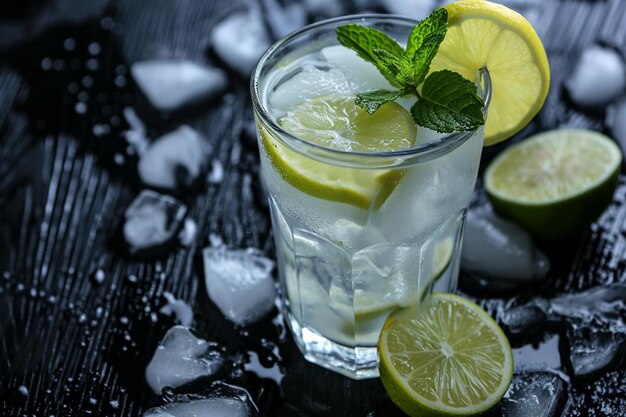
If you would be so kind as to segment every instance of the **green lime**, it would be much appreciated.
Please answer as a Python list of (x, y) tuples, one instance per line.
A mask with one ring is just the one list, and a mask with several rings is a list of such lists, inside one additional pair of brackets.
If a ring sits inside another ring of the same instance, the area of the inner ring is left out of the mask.
[[(398, 104), (391, 102), (382, 106), (375, 114), (371, 115), (354, 104), (354, 96), (340, 96), (335, 95), (309, 100), (289, 110), (285, 116), (280, 119), (280, 125), (288, 132), (300, 138), (316, 144), (340, 150), (364, 152), (379, 152), (397, 150), (412, 146), (416, 139), (416, 126), (410, 114)], [(380, 206), (392, 192), (403, 175), (403, 169), (360, 169), (335, 166), (312, 159), (289, 148), (261, 128), (262, 141), (268, 156), (278, 173), (295, 188), (309, 195), (326, 200), (349, 204), (364, 209)]]
[(391, 399), (404, 411), (412, 417), (468, 416), (483, 413), (493, 407), (504, 395), (511, 381), (513, 370), (513, 360), (510, 345), (503, 332), (488, 314), (477, 305), (466, 299), (452, 294), (436, 293), (420, 305), (392, 313), (385, 323), (378, 342), (381, 380)]
[(586, 130), (573, 129), (569, 130), (554, 130), (536, 135), (508, 148), (491, 163), (485, 174), (485, 188), (496, 211), (516, 221), (539, 238), (552, 240), (565, 238), (576, 233), (593, 221), (609, 205), (616, 187), (622, 159), (621, 151), (611, 139), (599, 133)]

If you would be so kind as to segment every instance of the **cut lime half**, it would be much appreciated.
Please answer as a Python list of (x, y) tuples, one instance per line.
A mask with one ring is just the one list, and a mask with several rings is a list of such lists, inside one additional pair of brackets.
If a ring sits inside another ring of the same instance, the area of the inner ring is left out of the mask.
[[(280, 125), (288, 132), (299, 138), (315, 144), (346, 151), (371, 152), (382, 152), (402, 149), (412, 146), (416, 139), (416, 125), (408, 112), (397, 103), (386, 103), (372, 116), (354, 104), (354, 96), (340, 96), (334, 95), (312, 99), (290, 109), (285, 116), (280, 119)], [(403, 169), (361, 169), (336, 166), (316, 160), (290, 149), (263, 129), (261, 131), (263, 145), (271, 162), (283, 179), (297, 189), (307, 194), (321, 199), (348, 204), (364, 209), (379, 207), (393, 191), (403, 175)]]
[(467, 416), (481, 414), (493, 407), (504, 395), (510, 383), (513, 371), (513, 360), (510, 345), (502, 331), (489, 315), (477, 305), (466, 299), (451, 294), (435, 293), (420, 306), (393, 312), (385, 323), (378, 342), (381, 380), (390, 397), (403, 411), (414, 417)]
[(586, 226), (598, 216), (610, 202), (616, 187), (622, 159), (621, 151), (611, 139), (599, 133), (586, 130), (573, 129), (544, 132), (529, 138), (507, 149), (492, 162), (485, 173), (485, 188), (495, 208), (501, 214), (518, 222), (539, 238), (548, 239), (559, 239), (572, 235)]

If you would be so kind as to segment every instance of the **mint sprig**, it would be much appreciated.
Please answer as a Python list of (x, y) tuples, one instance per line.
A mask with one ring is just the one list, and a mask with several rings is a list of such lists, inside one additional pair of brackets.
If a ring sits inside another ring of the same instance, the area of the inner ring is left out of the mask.
[[(373, 115), (382, 105), (412, 93), (419, 99), (411, 109), (411, 114), (418, 125), (443, 133), (474, 130), (484, 124), (483, 101), (477, 93), (476, 85), (459, 74), (448, 70), (438, 71), (429, 75), (430, 65), (446, 35), (448, 14), (446, 9), (442, 8), (436, 10), (413, 29), (404, 48), (386, 34), (371, 28), (354, 24), (341, 26), (336, 29), (338, 41), (344, 46), (356, 51), (359, 56), (374, 65), (396, 90), (378, 90), (357, 94), (355, 104)], [(420, 94), (418, 87), (422, 86)]]

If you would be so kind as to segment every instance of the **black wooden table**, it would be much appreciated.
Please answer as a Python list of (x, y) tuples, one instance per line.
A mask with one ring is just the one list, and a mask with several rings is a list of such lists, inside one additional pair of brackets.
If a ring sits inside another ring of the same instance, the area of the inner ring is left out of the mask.
[[(223, 345), (229, 355), (229, 382), (246, 389), (264, 416), (381, 416), (402, 415), (388, 399), (378, 380), (354, 382), (305, 362), (289, 337), (285, 337), (278, 312), (246, 329), (233, 326), (207, 298), (199, 251), (209, 243), (209, 233), (220, 236), (230, 248), (254, 247), (274, 256), (269, 217), (259, 181), (258, 150), (245, 131), (252, 116), (247, 80), (230, 74), (228, 91), (214, 103), (183, 115), (155, 116), (146, 109), (128, 67), (140, 59), (164, 57), (219, 64), (211, 52), (208, 35), (213, 25), (241, 6), (236, 2), (197, 0), (36, 0), (0, 4), (0, 414), (4, 416), (138, 416), (149, 407), (163, 403), (146, 385), (143, 370), (173, 319), (160, 313), (166, 290), (193, 306), (195, 334)], [(190, 247), (180, 247), (153, 261), (140, 261), (119, 251), (116, 235), (126, 207), (142, 188), (136, 173), (136, 157), (127, 154), (121, 133), (128, 128), (122, 113), (126, 107), (135, 107), (147, 123), (149, 136), (155, 138), (185, 122), (203, 134), (212, 143), (212, 157), (224, 165), (224, 181), (178, 197), (189, 205), (189, 214), (200, 230)], [(549, 53), (552, 73), (552, 89), (544, 110), (514, 141), (540, 130), (569, 126), (604, 130), (604, 113), (583, 113), (563, 100), (562, 83), (581, 49), (598, 41), (626, 50), (626, 2), (622, 0), (549, 0), (533, 3), (529, 13)], [(622, 177), (613, 204), (579, 239), (557, 248), (547, 248), (555, 265), (549, 282), (529, 295), (579, 290), (597, 284), (626, 281), (626, 177)], [(626, 370), (618, 368), (583, 383), (570, 385), (569, 416), (624, 416), (626, 412)], [(477, 299), (496, 316), (506, 298)], [(483, 164), (503, 148), (506, 144), (485, 150)], [(283, 375), (280, 385), (264, 372), (252, 372), (256, 368)], [(207, 393), (212, 387), (195, 386), (195, 393)], [(476, 204), (486, 204), (479, 185)], [(109, 125), (110, 131), (97, 131), (96, 125)], [(347, 3), (347, 11), (357, 11), (356, 3)]]

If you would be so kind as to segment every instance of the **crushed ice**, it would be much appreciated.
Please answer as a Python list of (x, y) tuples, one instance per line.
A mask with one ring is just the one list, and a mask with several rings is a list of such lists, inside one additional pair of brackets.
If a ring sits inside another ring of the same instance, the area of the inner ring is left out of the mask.
[(204, 248), (203, 256), (206, 286), (210, 298), (227, 318), (237, 324), (243, 325), (259, 319), (273, 308), (276, 291), (272, 275), (274, 262), (260, 254), (255, 250), (235, 250)]
[(215, 159), (211, 163), (211, 170), (208, 176), (208, 182), (212, 184), (217, 184), (222, 182), (224, 177), (224, 169), (222, 164), (220, 160)]
[(182, 245), (188, 247), (192, 246), (196, 238), (198, 231), (198, 227), (195, 221), (189, 218), (186, 218), (182, 229), (179, 235), (179, 240)]
[(165, 249), (176, 241), (187, 211), (186, 206), (172, 197), (160, 194), (150, 190), (143, 190), (125, 211), (125, 220), (123, 228), (123, 235), (131, 254), (148, 254), (153, 251), (158, 252)]
[(502, 417), (556, 417), (560, 416), (567, 401), (567, 386), (565, 382), (555, 374), (544, 372), (529, 372), (515, 375), (507, 392), (501, 403), (501, 413)]
[(163, 406), (150, 409), (143, 414), (143, 417), (248, 417), (250, 414), (250, 407), (242, 400), (235, 397), (211, 397), (213, 398), (199, 399), (183, 402), (176, 402)]
[(160, 309), (160, 313), (170, 316), (174, 315), (175, 319), (183, 326), (188, 327), (192, 324), (193, 318), (193, 312), (191, 308), (184, 300), (178, 299), (172, 294), (166, 291), (163, 294), (167, 301), (167, 304)]
[(209, 151), (209, 144), (198, 132), (187, 125), (184, 125), (164, 135), (151, 144), (141, 156), (138, 165), (139, 176), (146, 185), (163, 189), (172, 190), (179, 188), (189, 188), (194, 186), (201, 176), (207, 164), (207, 158)]
[(227, 77), (222, 70), (197, 63), (183, 60), (150, 60), (134, 63), (131, 67), (131, 74), (146, 97), (153, 106), (162, 111), (173, 111), (192, 103), (215, 98), (223, 92), (227, 85)]
[(196, 337), (184, 326), (177, 325), (169, 329), (160, 343), (146, 369), (146, 380), (148, 384), (155, 393), (160, 394), (163, 387), (170, 387), (175, 388), (200, 378), (212, 376), (220, 369), (224, 362), (222, 351), (216, 344)]
[(136, 154), (141, 155), (146, 151), (150, 143), (147, 137), (146, 129), (145, 125), (138, 116), (132, 107), (125, 107), (123, 110), (123, 114), (130, 128), (129, 130), (124, 131), (122, 135), (133, 149)]

